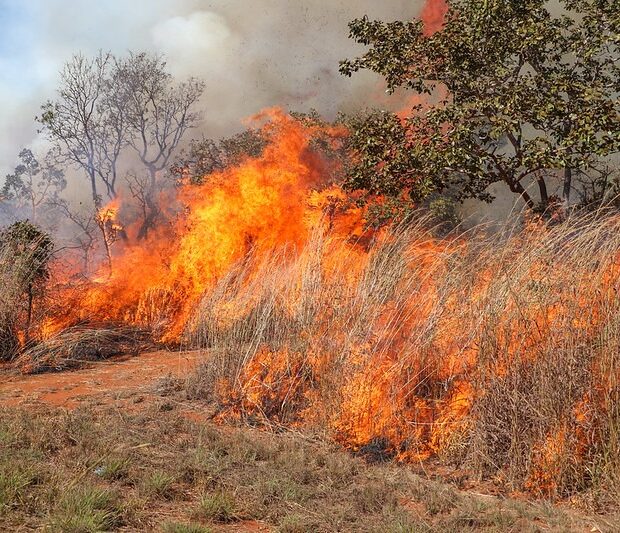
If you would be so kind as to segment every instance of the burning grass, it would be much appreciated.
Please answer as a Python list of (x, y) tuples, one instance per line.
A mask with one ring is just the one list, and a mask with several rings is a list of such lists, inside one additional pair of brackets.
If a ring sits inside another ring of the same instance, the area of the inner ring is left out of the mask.
[(125, 228), (128, 238), (111, 251), (111, 260), (80, 287), (70, 282), (74, 273), (61, 271), (56, 301), (41, 329), (50, 340), (32, 348), (19, 360), (36, 368), (58, 368), (126, 348), (126, 331), (62, 330), (88, 320), (151, 331), (157, 340), (206, 349), (209, 355), (189, 388), (190, 394), (209, 397), (219, 408), (221, 418), (312, 430), (374, 459), (391, 458), (413, 463), (432, 458), (468, 467), (482, 477), (495, 479), (506, 487), (551, 497), (591, 496), (599, 505), (620, 500), (620, 362), (620, 299), (620, 217), (612, 216), (577, 217), (559, 224), (527, 223), (524, 228), (491, 233), (478, 228), (457, 237), (435, 238), (426, 219), (385, 230), (367, 230), (363, 213), (331, 179), (332, 163), (313, 148), (315, 130), (275, 110), (267, 113), (270, 143), (259, 157), (206, 177), (202, 184), (181, 186), (177, 200), (184, 207), (171, 222), (150, 232), (146, 241), (135, 241), (135, 228)]
[(620, 282), (620, 218), (595, 219), (580, 218), (552, 227), (532, 224), (523, 230), (490, 235), (479, 230), (452, 240), (435, 240), (422, 223), (379, 235), (369, 247), (318, 231), (301, 252), (291, 258), (286, 251), (244, 260), (204, 297), (189, 332), (193, 340), (210, 351), (189, 392), (217, 401), (223, 417), (314, 429), (359, 452), (417, 462), (435, 455), (448, 463), (466, 465), (483, 477), (494, 478), (507, 487), (548, 496), (595, 495), (600, 504), (616, 501), (620, 492), (619, 404)]

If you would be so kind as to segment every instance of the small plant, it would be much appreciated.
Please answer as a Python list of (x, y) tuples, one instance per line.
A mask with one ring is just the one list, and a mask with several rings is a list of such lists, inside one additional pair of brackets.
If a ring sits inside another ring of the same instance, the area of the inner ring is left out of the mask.
[(143, 489), (146, 494), (151, 497), (167, 499), (171, 497), (172, 493), (172, 486), (175, 481), (175, 477), (161, 470), (156, 470), (149, 474), (144, 481), (143, 485)]
[(457, 500), (455, 493), (451, 489), (443, 488), (439, 488), (431, 487), (426, 493), (425, 503), (427, 511), (431, 516), (438, 514), (448, 513), (456, 506)]
[(201, 518), (216, 522), (225, 523), (234, 521), (236, 518), (236, 508), (234, 496), (227, 492), (218, 491), (213, 493), (207, 493), (202, 496), (199, 503), (199, 508), (196, 514)]
[(449, 233), (457, 227), (462, 222), (457, 210), (457, 204), (454, 200), (447, 196), (438, 196), (430, 201), (428, 205), (428, 209), (431, 215), (432, 219), (437, 225), (436, 230), (440, 235)]
[(214, 530), (206, 526), (200, 524), (192, 523), (187, 524), (175, 522), (165, 522), (162, 526), (162, 533), (210, 533)]
[(299, 503), (303, 502), (307, 496), (307, 492), (304, 486), (290, 479), (285, 475), (280, 474), (279, 476), (275, 476), (259, 482), (258, 491), (261, 495), (264, 504), (274, 501), (291, 502)]
[(13, 505), (21, 499), (24, 491), (33, 481), (33, 477), (29, 472), (16, 468), (12, 468), (7, 465), (3, 465), (0, 469), (0, 514), (5, 507)]
[(297, 514), (293, 514), (284, 517), (281, 521), (277, 530), (280, 533), (310, 533), (316, 531), (316, 524), (311, 521), (306, 517)]
[(127, 477), (130, 463), (129, 459), (125, 458), (110, 458), (101, 465), (95, 469), (95, 473), (99, 476), (109, 481), (117, 481)]
[(86, 486), (72, 489), (61, 498), (56, 510), (53, 514), (49, 525), (51, 530), (66, 533), (94, 533), (109, 530), (119, 524), (120, 514), (116, 493), (104, 488)]

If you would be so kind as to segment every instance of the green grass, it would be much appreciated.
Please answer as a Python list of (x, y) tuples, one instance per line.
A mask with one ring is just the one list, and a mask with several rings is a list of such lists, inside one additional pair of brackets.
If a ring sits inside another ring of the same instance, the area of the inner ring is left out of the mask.
[(206, 526), (200, 524), (194, 523), (165, 522), (162, 526), (162, 533), (212, 533), (212, 529)]
[(156, 470), (147, 474), (143, 481), (142, 488), (143, 492), (149, 497), (163, 499), (170, 499), (173, 494), (173, 485), (175, 481), (175, 476), (161, 470)]
[(126, 458), (113, 457), (105, 460), (102, 463), (96, 470), (97, 474), (104, 479), (110, 481), (119, 481), (127, 478), (129, 474), (130, 461)]
[(359, 532), (486, 531), (585, 531), (596, 525), (603, 531), (620, 530), (620, 521), (614, 515), (593, 519), (549, 505), (481, 497), (461, 492), (455, 487), (416, 475), (410, 468), (395, 464), (371, 464), (340, 450), (286, 433), (271, 434), (255, 430), (189, 422), (174, 410), (162, 412), (146, 402), (137, 410), (119, 416), (117, 408), (84, 409), (69, 413), (49, 408), (17, 408), (0, 410), (0, 531), (41, 530), (75, 533), (122, 530), (173, 533), (198, 533), (233, 530), (236, 522), (257, 520), (272, 530), (287, 533), (345, 531)]
[(112, 530), (119, 522), (121, 515), (118, 495), (109, 489), (86, 485), (81, 487), (70, 489), (60, 500), (52, 515), (49, 525), (51, 530), (66, 533), (93, 533)]
[(231, 522), (236, 519), (236, 505), (234, 495), (228, 492), (220, 491), (203, 494), (200, 499), (197, 513), (197, 517), (210, 521), (224, 523)]
[(24, 497), (26, 488), (33, 483), (35, 477), (33, 472), (24, 469), (18, 465), (12, 464), (8, 461), (0, 466), (0, 513), (9, 507), (19, 504)]

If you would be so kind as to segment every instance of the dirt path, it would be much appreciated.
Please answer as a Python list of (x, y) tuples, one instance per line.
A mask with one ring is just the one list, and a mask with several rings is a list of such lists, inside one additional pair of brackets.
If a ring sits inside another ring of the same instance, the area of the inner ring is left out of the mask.
[(195, 366), (201, 355), (199, 351), (180, 352), (156, 351), (133, 357), (123, 357), (95, 363), (83, 369), (67, 372), (24, 375), (11, 371), (0, 372), (0, 405), (16, 405), (40, 402), (59, 407), (74, 408), (83, 402), (94, 403), (106, 403), (107, 399), (134, 396), (151, 392), (158, 381), (168, 377), (180, 378), (188, 375)]

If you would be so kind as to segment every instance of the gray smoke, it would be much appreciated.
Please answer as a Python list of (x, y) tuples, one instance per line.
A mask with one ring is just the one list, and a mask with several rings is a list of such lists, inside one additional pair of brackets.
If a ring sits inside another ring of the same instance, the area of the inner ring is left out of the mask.
[(302, 111), (314, 108), (329, 116), (341, 109), (376, 104), (382, 93), (380, 78), (365, 72), (350, 79), (338, 75), (338, 61), (362, 51), (348, 37), (347, 22), (364, 14), (381, 19), (404, 19), (416, 17), (423, 0), (306, 0), (302, 2), (291, 0), (176, 0), (107, 0), (103, 3), (84, 0), (0, 0), (0, 30), (5, 32), (0, 42), (0, 94), (3, 104), (0, 108), (0, 180), (13, 167), (18, 151), (25, 146), (42, 149), (44, 145), (33, 120), (42, 102), (53, 97), (57, 84), (57, 72), (73, 53), (95, 54), (101, 48), (123, 55), (128, 50), (144, 50), (166, 54), (171, 73), (178, 77), (195, 76), (205, 79), (207, 87), (202, 103), (205, 114), (204, 123), (195, 136), (219, 137), (240, 129), (242, 119), (264, 108), (277, 105)]

